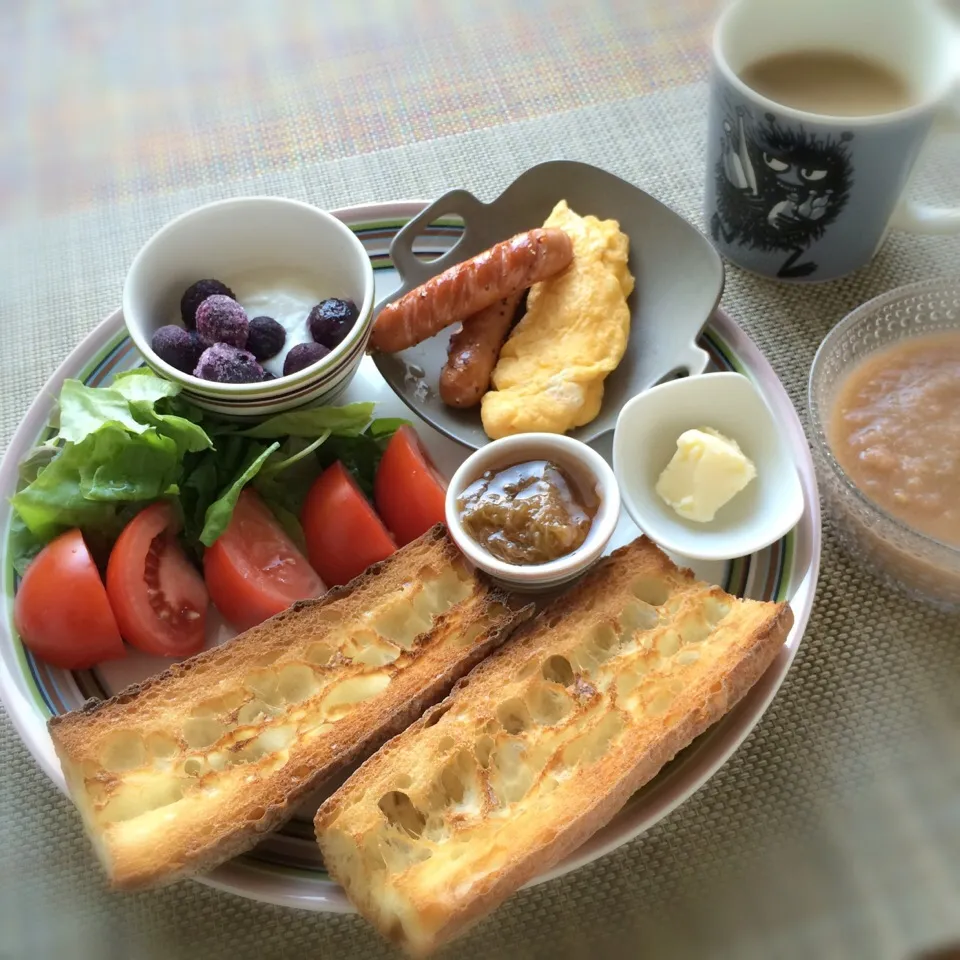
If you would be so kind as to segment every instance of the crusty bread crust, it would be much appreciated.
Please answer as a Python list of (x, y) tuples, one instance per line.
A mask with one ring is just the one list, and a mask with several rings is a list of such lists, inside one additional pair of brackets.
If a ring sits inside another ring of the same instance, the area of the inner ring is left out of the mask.
[(372, 752), (383, 741), (408, 726), (532, 612), (467, 568), (440, 525), (350, 583), (316, 600), (303, 601), (227, 643), (178, 664), (104, 701), (89, 700), (82, 709), (50, 719), (50, 733), (73, 797), (114, 886), (128, 889), (163, 883), (206, 870), (252, 847), (263, 835), (286, 822), (302, 799)]
[[(690, 571), (678, 569), (644, 537), (602, 561), (586, 579), (514, 633), (513, 639), (459, 682), (448, 697), (368, 760), (319, 810), (314, 824), (327, 866), (359, 909), (381, 932), (415, 956), (424, 956), (477, 921), (526, 883), (573, 851), (614, 816), (628, 799), (682, 749), (730, 710), (769, 667), (794, 622), (789, 605), (736, 600), (717, 588), (696, 582)], [(568, 717), (531, 717), (516, 702), (534, 703), (543, 690), (573, 707)], [(511, 742), (533, 774), (528, 786), (505, 778), (499, 764)], [(602, 624), (624, 624), (624, 609), (638, 607), (630, 615), (640, 624), (635, 634), (621, 629), (615, 643)], [(573, 667), (572, 675), (544, 683), (557, 656)], [(393, 813), (398, 792), (407, 797), (402, 817)]]

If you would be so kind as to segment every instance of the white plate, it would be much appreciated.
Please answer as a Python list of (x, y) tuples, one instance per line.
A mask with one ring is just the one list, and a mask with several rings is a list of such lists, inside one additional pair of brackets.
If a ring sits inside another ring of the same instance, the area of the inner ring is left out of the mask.
[[(690, 562), (695, 572), (735, 593), (763, 599), (789, 599), (796, 623), (775, 662), (735, 709), (676, 758), (654, 781), (630, 799), (618, 815), (577, 851), (535, 882), (559, 876), (599, 857), (648, 829), (687, 798), (723, 765), (763, 715), (796, 655), (812, 607), (820, 556), (820, 512), (814, 471), (803, 430), (786, 392), (757, 348), (725, 313), (716, 312), (699, 343), (711, 355), (710, 369), (738, 370), (753, 379), (777, 418), (799, 471), (807, 507), (800, 522), (787, 536), (760, 553), (728, 563)], [(76, 673), (51, 668), (33, 659), (23, 648), (13, 630), (12, 610), (16, 581), (7, 547), (11, 517), (8, 498), (15, 491), (18, 463), (48, 431), (48, 422), (63, 380), (74, 376), (92, 385), (107, 383), (115, 373), (140, 365), (118, 310), (102, 322), (63, 362), (28, 410), (0, 466), (0, 557), (3, 605), (0, 620), (0, 696), (25, 744), (54, 784), (64, 792), (66, 787), (45, 726), (50, 714), (78, 707), (88, 696), (108, 695), (163, 668), (168, 662), (132, 651), (126, 659)], [(310, 811), (305, 811), (279, 832), (265, 839), (256, 849), (219, 867), (199, 882), (261, 901), (321, 911), (351, 911), (342, 889), (326, 875), (314, 840)], [(360, 236), (374, 264), (378, 300), (395, 288), (398, 279), (389, 262), (389, 244), (399, 229), (426, 206), (420, 201), (357, 206), (338, 213)], [(409, 412), (366, 357), (343, 401), (376, 400), (380, 416), (407, 416)], [(423, 424), (416, 425), (440, 470), (451, 476), (468, 451)], [(422, 252), (438, 256), (455, 243), (461, 227), (441, 221), (428, 230)], [(639, 533), (625, 514), (610, 543), (611, 550), (633, 539)], [(210, 643), (229, 637), (228, 629), (212, 617)], [(609, 436), (598, 441), (598, 449), (609, 459)]]

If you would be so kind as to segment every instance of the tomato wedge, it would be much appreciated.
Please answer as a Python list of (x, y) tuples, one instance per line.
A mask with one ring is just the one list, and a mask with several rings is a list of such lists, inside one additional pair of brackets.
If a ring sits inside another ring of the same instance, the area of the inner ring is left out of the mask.
[(323, 472), (312, 485), (304, 504), (301, 515), (311, 563), (326, 583), (331, 586), (344, 584), (360, 574), (370, 565), (391, 555), (397, 549), (394, 540), (346, 468), (338, 460)]
[(24, 644), (36, 655), (51, 665), (71, 670), (87, 669), (99, 662), (125, 656), (125, 648), (100, 575), (79, 530), (75, 529), (61, 535), (44, 547), (26, 570), (16, 594), (14, 605), (14, 623)]
[(390, 440), (379, 465), (374, 481), (374, 497), (377, 510), (387, 527), (401, 546), (417, 538), (437, 523), (444, 521), (446, 484), (433, 465), (413, 428), (406, 425), (399, 428)]
[(127, 642), (145, 652), (170, 657), (187, 657), (199, 651), (204, 645), (207, 610), (209, 599), (202, 577), (189, 561), (176, 539), (179, 524), (174, 509), (167, 502), (158, 502), (142, 510), (123, 530), (112, 549), (107, 566), (107, 593), (122, 635)]
[(325, 592), (324, 583), (254, 490), (246, 489), (240, 495), (228, 528), (204, 554), (204, 574), (211, 598), (222, 615), (238, 630), (246, 630), (284, 610), (297, 600), (320, 596)]

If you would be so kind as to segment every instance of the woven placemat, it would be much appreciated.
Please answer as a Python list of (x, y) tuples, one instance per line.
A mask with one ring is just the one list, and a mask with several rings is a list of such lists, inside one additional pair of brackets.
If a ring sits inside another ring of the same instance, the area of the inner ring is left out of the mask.
[[(856, 563), (837, 553), (827, 520), (820, 589), (814, 615), (794, 667), (763, 721), (728, 764), (690, 800), (641, 838), (566, 878), (520, 893), (446, 953), (449, 957), (834, 957), (899, 958), (960, 934), (960, 631), (960, 620), (883, 593)], [(136, 249), (162, 222), (202, 201), (253, 192), (284, 194), (328, 207), (377, 200), (425, 197), (460, 184), (489, 200), (527, 166), (552, 156), (592, 161), (636, 183), (700, 225), (706, 86), (696, 85), (391, 150), (162, 195), (0, 230), (0, 313), (4, 318), (0, 436), (5, 444), (31, 398), (69, 348), (118, 303), (124, 271)], [(314, 915), (248, 902), (187, 881), (160, 892), (120, 896), (107, 893), (75, 813), (33, 764), (6, 718), (0, 718), (0, 871), (0, 957), (195, 958), (391, 957), (396, 954), (355, 917)], [(723, 304), (761, 346), (802, 411), (807, 374), (817, 345), (829, 328), (856, 304), (899, 284), (958, 271), (960, 240), (892, 236), (871, 266), (840, 282), (800, 288), (778, 285), (730, 269)], [(947, 161), (956, 140), (931, 157), (917, 186), (929, 200), (960, 197), (960, 168)]]

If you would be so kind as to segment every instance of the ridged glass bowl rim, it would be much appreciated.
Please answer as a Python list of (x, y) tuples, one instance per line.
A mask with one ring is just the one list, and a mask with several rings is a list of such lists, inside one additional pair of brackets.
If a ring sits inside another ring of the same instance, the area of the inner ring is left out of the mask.
[[(816, 386), (825, 366), (843, 335), (872, 316), (880, 309), (892, 303), (919, 294), (940, 291), (953, 294), (960, 298), (960, 277), (942, 277), (901, 286), (877, 296), (855, 308), (833, 327), (821, 343), (815, 355), (808, 382), (808, 409), (811, 437), (815, 450), (827, 462), (847, 493), (851, 494), (870, 512), (920, 544), (925, 544), (960, 559), (960, 548), (924, 533), (893, 515), (865, 494), (846, 472), (834, 455), (815, 394)], [(898, 339), (907, 340), (935, 331), (921, 328)], [(960, 317), (949, 322), (949, 326), (960, 331)], [(849, 370), (854, 370), (866, 357), (861, 357)], [(877, 349), (885, 349), (897, 341), (893, 340)]]

